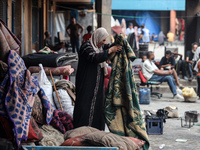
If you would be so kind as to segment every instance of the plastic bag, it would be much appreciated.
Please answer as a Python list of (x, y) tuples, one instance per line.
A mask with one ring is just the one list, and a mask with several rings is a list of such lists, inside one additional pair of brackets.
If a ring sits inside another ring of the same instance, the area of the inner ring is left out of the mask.
[(55, 107), (54, 105), (53, 98), (53, 89), (51, 84), (47, 77), (42, 65), (43, 64), (39, 64), (39, 65), (41, 69), (42, 70), (38, 73), (31, 74), (34, 76), (37, 76), (38, 78), (39, 83), (41, 88), (43, 89), (51, 104)]
[(186, 87), (182, 90), (183, 92), (183, 96), (186, 97), (197, 97), (197, 95), (193, 88)]
[[(70, 96), (69, 95), (66, 90), (62, 89), (58, 89), (60, 90), (57, 90), (58, 95), (63, 109), (63, 111), (67, 112), (73, 119), (73, 115), (74, 107), (72, 104), (72, 100)], [(61, 110), (59, 102), (57, 98), (56, 92), (55, 91), (53, 92), (54, 100), (55, 104), (57, 108)]]

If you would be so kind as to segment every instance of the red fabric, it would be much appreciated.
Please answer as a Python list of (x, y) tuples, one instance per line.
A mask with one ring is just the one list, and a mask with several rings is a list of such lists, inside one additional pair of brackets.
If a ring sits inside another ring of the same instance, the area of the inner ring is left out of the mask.
[(55, 128), (59, 130), (60, 132), (64, 134), (67, 131), (73, 129), (73, 120), (70, 115), (69, 116), (66, 112), (58, 110), (54, 110), (53, 116), (51, 121), (50, 124)]
[(30, 121), (29, 126), (28, 139), (28, 140), (32, 140), (35, 139), (39, 140), (39, 139), (36, 134), (34, 130), (33, 129), (32, 124), (31, 126), (31, 122)]
[(112, 69), (111, 68), (107, 68), (108, 73), (109, 74), (105, 76), (104, 80), (105, 90), (105, 94), (106, 92), (108, 87), (109, 81), (109, 79), (111, 75), (111, 71)]
[(64, 79), (69, 81), (69, 76), (63, 76), (63, 80)]
[(115, 26), (111, 27), (112, 30), (116, 33), (117, 33), (118, 36), (119, 34), (124, 32), (122, 32), (122, 28), (119, 26)]
[(142, 82), (143, 83), (147, 82), (147, 79), (143, 76), (142, 71), (139, 71), (139, 76)]
[[(6, 135), (6, 137), (8, 140), (12, 140), (14, 137), (14, 135), (12, 131), (12, 124), (10, 120), (4, 117), (0, 117), (0, 123), (3, 128)], [(2, 133), (1, 131), (0, 133)]]
[(83, 37), (83, 39), (85, 42), (90, 39), (92, 34), (88, 33), (89, 34), (85, 34)]
[(74, 137), (73, 137), (67, 140), (63, 143), (62, 142), (61, 146), (89, 146), (85, 141), (85, 140), (81, 138), (83, 137), (88, 134), (85, 134), (80, 136)]
[(126, 137), (128, 138), (133, 141), (133, 142), (139, 146), (140, 149), (145, 143), (145, 141), (135, 138), (131, 137)]
[(30, 123), (34, 131), (34, 132), (40, 141), (43, 137), (42, 132), (38, 126), (38, 125), (35, 121), (33, 117), (31, 115)]

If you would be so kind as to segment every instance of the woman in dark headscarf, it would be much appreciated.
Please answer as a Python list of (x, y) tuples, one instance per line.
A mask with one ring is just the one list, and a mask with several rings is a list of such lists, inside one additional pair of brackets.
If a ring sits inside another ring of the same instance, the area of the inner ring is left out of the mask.
[(105, 126), (104, 105), (105, 98), (104, 81), (104, 76), (107, 75), (107, 68), (106, 61), (108, 58), (109, 54), (121, 51), (121, 46), (114, 46), (110, 48), (109, 45), (105, 45), (106, 40), (109, 35), (106, 30), (107, 29), (102, 28), (98, 28), (92, 35), (89, 41), (83, 43), (80, 49), (79, 56), (79, 60), (77, 73), (76, 78), (76, 99), (74, 113), (74, 126), (75, 128), (83, 126), (91, 126), (100, 130), (104, 130)]

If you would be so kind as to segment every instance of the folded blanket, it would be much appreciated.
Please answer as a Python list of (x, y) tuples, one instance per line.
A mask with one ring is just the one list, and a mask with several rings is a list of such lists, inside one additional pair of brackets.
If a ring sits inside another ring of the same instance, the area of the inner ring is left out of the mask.
[(39, 143), (40, 145), (45, 146), (60, 146), (64, 141), (64, 134), (63, 134), (56, 129), (50, 125), (43, 125), (41, 128), (42, 133), (43, 137), (43, 138)]
[(41, 54), (36, 53), (32, 54), (26, 55), (22, 57), (24, 61), (27, 68), (29, 68), (31, 66), (37, 66), (41, 63), (43, 66), (44, 67), (57, 67), (69, 65), (73, 62), (78, 60), (76, 60), (76, 55), (67, 53), (66, 55), (66, 53), (60, 54)]
[[(50, 69), (52, 74), (53, 75), (57, 76), (61, 75), (66, 76), (71, 75), (74, 71), (74, 69), (70, 67), (72, 66), (70, 65), (66, 65), (68, 66), (56, 67), (43, 67), (46, 74), (49, 75), (50, 73)], [(41, 70), (42, 69), (38, 66), (32, 66), (27, 69), (32, 73), (39, 73)]]
[(73, 125), (72, 121), (73, 121), (70, 115), (69, 116), (66, 112), (58, 110), (54, 110), (53, 116), (50, 124), (55, 128), (59, 130), (60, 132), (64, 134), (66, 131), (73, 129)]

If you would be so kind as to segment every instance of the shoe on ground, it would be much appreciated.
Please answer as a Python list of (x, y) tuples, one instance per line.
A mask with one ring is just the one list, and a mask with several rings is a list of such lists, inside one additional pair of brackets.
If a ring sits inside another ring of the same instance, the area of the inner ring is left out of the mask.
[(179, 95), (182, 95), (182, 90), (177, 87), (177, 89), (176, 90)]
[(175, 94), (177, 95), (174, 95), (173, 99), (179, 99), (183, 100), (185, 98), (179, 94)]
[(193, 77), (192, 77), (187, 80), (191, 82), (193, 79)]
[(189, 79), (185, 76), (184, 75), (184, 80), (188, 80)]

